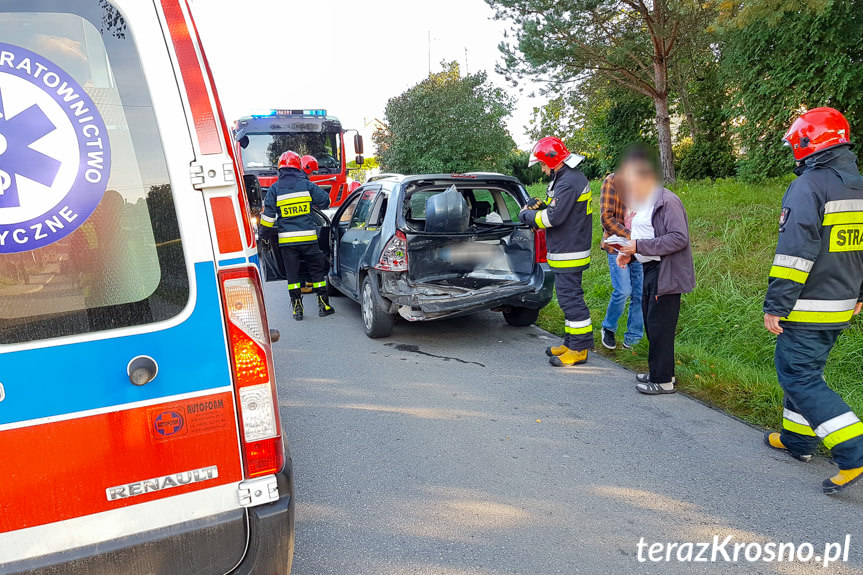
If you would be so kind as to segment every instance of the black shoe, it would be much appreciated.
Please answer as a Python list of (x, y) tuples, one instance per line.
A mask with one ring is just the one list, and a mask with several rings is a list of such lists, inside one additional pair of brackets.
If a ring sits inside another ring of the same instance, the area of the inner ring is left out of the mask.
[(638, 342), (633, 343), (629, 343), (625, 339), (622, 344), (622, 348), (629, 350), (633, 349), (634, 347)]
[(636, 381), (640, 383), (649, 383), (650, 381), (650, 377), (649, 373), (638, 373), (635, 377)]
[(324, 317), (335, 314), (335, 310), (332, 306), (328, 305), (319, 305), (319, 317)]
[(304, 317), (304, 309), (302, 299), (296, 299), (292, 301), (293, 311), (293, 318), (297, 321), (302, 321)]
[(603, 346), (608, 349), (612, 350), (616, 349), (616, 341), (614, 332), (603, 327), (601, 330), (601, 341)]

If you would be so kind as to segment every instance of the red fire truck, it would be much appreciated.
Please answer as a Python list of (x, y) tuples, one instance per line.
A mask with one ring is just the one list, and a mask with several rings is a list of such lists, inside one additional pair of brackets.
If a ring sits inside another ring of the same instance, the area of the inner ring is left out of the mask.
[[(235, 122), (233, 133), (238, 158), (242, 158), (241, 164), (246, 180), (252, 209), (259, 208), (268, 187), (274, 183), (278, 177), (276, 165), (279, 157), (285, 151), (292, 150), (302, 155), (312, 155), (318, 160), (319, 168), (311, 177), (312, 181), (330, 193), (332, 207), (340, 205), (356, 185), (350, 186), (347, 181), (347, 160), (345, 154), (345, 133), (339, 120), (322, 109), (274, 109), (261, 114), (255, 114), (241, 118)], [(357, 165), (363, 165), (363, 137), (357, 133), (353, 139)], [(255, 196), (260, 189), (260, 198)]]

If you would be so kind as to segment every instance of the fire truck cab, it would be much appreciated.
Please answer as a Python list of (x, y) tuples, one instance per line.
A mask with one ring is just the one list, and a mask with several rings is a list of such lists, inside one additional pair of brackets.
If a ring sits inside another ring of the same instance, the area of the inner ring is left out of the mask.
[[(252, 191), (249, 201), (253, 209), (260, 208), (259, 203), (265, 195), (268, 188), (278, 179), (277, 164), (279, 156), (286, 151), (292, 150), (302, 155), (312, 155), (318, 160), (319, 168), (309, 179), (329, 193), (332, 207), (339, 206), (358, 185), (349, 186), (348, 181), (344, 139), (346, 134), (339, 120), (322, 109), (276, 109), (244, 117), (235, 122), (233, 132), (237, 155), (250, 190), (256, 189), (255, 179), (260, 187), (261, 200)], [(354, 146), (357, 156), (355, 161), (359, 165), (364, 164), (362, 135), (354, 134)]]
[(239, 164), (187, 0), (6, 0), (0, 4), (0, 467), (0, 575), (155, 575), (183, 573), (289, 575), (294, 547), (293, 469), (281, 428), (271, 342), (257, 262), (257, 250)]

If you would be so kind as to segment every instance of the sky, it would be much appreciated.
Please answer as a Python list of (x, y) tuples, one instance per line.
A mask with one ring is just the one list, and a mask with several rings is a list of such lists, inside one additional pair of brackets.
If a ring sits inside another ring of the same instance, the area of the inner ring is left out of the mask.
[(431, 71), (439, 71), (441, 60), (458, 60), (464, 71), (486, 70), (491, 80), (518, 98), (515, 112), (509, 123), (510, 132), (521, 149), (531, 144), (524, 132), (533, 108), (544, 101), (516, 93), (494, 69), (500, 58), (498, 47), (507, 23), (492, 20), (493, 11), (484, 0), (369, 0), (354, 2), (343, 0), (191, 0), (192, 9), (214, 73), (225, 113), (230, 121), (253, 112), (277, 108), (323, 108), (341, 120), (344, 129), (359, 128), (374, 117), (383, 120), (386, 101), (422, 80), (429, 72), (429, 31), (431, 35)]

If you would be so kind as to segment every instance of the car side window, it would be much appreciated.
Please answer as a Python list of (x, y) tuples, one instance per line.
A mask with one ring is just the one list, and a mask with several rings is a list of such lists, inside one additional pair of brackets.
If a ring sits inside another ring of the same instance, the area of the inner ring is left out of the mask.
[(361, 194), (350, 222), (350, 228), (364, 228), (367, 222), (379, 191), (379, 188), (364, 190)]
[(357, 206), (358, 201), (361, 195), (357, 195), (357, 196), (349, 200), (348, 204), (345, 207), (341, 214), (338, 222), (341, 227), (347, 227), (350, 223), (352, 219)]

